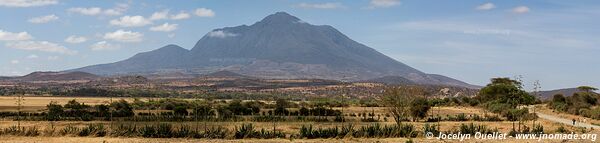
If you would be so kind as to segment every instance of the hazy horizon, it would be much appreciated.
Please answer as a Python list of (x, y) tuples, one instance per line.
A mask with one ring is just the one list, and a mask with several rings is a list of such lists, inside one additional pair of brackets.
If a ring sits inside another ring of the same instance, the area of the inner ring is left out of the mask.
[(599, 66), (600, 60), (594, 57), (600, 52), (597, 39), (599, 21), (591, 18), (600, 16), (596, 1), (567, 2), (563, 1), (470, 1), (466, 2), (440, 1), (379, 0), (349, 1), (289, 1), (285, 0), (261, 1), (188, 1), (175, 4), (164, 1), (100, 1), (90, 4), (83, 1), (67, 1), (51, 0), (20, 3), (0, 0), (0, 18), (11, 20), (0, 23), (0, 61), (0, 76), (21, 76), (36, 71), (59, 71), (97, 64), (116, 62), (130, 57), (137, 53), (154, 50), (171, 43), (190, 49), (203, 36), (213, 29), (243, 25), (250, 25), (275, 12), (284, 11), (314, 25), (331, 25), (353, 39), (397, 60), (424, 72), (445, 75), (471, 84), (486, 85), (491, 77), (510, 77), (522, 75), (527, 89), (531, 89), (532, 81), (540, 80), (543, 89), (547, 90), (585, 85), (600, 87)]

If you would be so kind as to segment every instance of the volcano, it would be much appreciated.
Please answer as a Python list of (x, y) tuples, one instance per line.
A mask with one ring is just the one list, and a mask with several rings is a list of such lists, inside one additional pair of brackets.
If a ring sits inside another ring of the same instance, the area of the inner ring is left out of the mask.
[(165, 72), (178, 72), (192, 74), (206, 74), (224, 70), (254, 77), (291, 79), (302, 78), (309, 78), (343, 80), (364, 80), (389, 76), (398, 76), (419, 84), (447, 85), (469, 87), (475, 87), (464, 82), (444, 76), (425, 73), (393, 59), (369, 47), (351, 39), (333, 27), (326, 25), (313, 25), (285, 12), (277, 12), (251, 25), (245, 25), (215, 29), (203, 36), (190, 51), (176, 45), (168, 45), (153, 51), (138, 54), (128, 59), (113, 63), (89, 66), (70, 71), (81, 71), (101, 75), (142, 74), (151, 74)]

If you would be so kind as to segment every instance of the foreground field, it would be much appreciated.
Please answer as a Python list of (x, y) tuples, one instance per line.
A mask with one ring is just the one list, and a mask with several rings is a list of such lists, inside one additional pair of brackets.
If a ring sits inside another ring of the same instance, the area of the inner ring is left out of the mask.
[[(107, 143), (160, 143), (166, 142), (181, 143), (195, 143), (200, 142), (223, 143), (236, 143), (240, 142), (247, 143), (275, 143), (288, 142), (309, 143), (332, 142), (362, 143), (401, 143), (410, 140), (406, 138), (386, 138), (382, 139), (378, 138), (372, 138), (368, 139), (362, 138), (332, 139), (296, 139), (292, 140), (286, 139), (255, 139), (233, 140), (225, 140), (219, 139), (215, 140), (199, 139), (190, 139), (154, 138), (116, 138), (104, 137), (100, 138), (90, 137), (3, 137), (0, 142), (5, 143), (12, 143), (16, 142), (29, 143), (37, 142), (48, 143), (62, 143), (66, 142), (89, 143), (100, 143), (98, 142)], [(515, 139), (497, 140), (476, 140), (474, 139), (462, 141), (443, 140), (419, 138), (412, 139), (412, 141), (420, 143), (420, 142), (433, 143), (462, 142), (478, 142), (501, 143), (511, 143), (534, 142), (564, 143), (593, 143), (593, 141), (575, 140), (545, 140), (541, 141), (535, 140), (519, 140)]]
[[(387, 115), (389, 107), (363, 107), (351, 106), (349, 107), (330, 107), (326, 109), (338, 110), (347, 121), (330, 121), (294, 120), (299, 115), (284, 115), (289, 120), (277, 121), (255, 121), (250, 119), (255, 115), (240, 116), (244, 120), (216, 120), (205, 122), (194, 122), (194, 120), (176, 121), (134, 121), (118, 119), (111, 122), (107, 120), (94, 120), (90, 121), (74, 120), (49, 121), (43, 120), (27, 120), (18, 122), (11, 118), (1, 118), (0, 127), (5, 133), (0, 136), (0, 142), (340, 142), (407, 142), (409, 138), (396, 138), (406, 136), (362, 136), (365, 132), (356, 130), (376, 126), (392, 126), (396, 124), (392, 118)], [(454, 106), (446, 106), (432, 107), (426, 114), (427, 118), (442, 117), (446, 120), (428, 122), (424, 119), (409, 121), (403, 121), (402, 123), (415, 127), (410, 131), (415, 134), (411, 140), (417, 142), (456, 142), (460, 140), (441, 140), (427, 138), (426, 133), (427, 125), (438, 125), (437, 130), (444, 132), (464, 132), (466, 126), (475, 124), (475, 128), (483, 128), (484, 132), (496, 131), (502, 133), (508, 133), (514, 130), (524, 130), (528, 132), (537, 125), (541, 125), (544, 133), (559, 133), (598, 134), (600, 130), (587, 128), (574, 127), (568, 124), (540, 118), (521, 122), (502, 120), (473, 120), (477, 116), (497, 115), (475, 106)], [(227, 134), (214, 141), (205, 137), (180, 136), (176, 137), (144, 136), (140, 129), (149, 126), (157, 127), (164, 124), (169, 124), (170, 129), (177, 131), (185, 127), (199, 133), (213, 127), (226, 129)], [(28, 111), (40, 112), (46, 110), (46, 105), (51, 102), (62, 104), (74, 99), (87, 105), (107, 104), (112, 99), (99, 97), (92, 98), (88, 97), (25, 97), (25, 103), (22, 107)], [(361, 132), (358, 136), (351, 134), (329, 137), (314, 137), (319, 139), (302, 135), (302, 127), (311, 127), (316, 130), (327, 129), (340, 129), (352, 125), (356, 132)], [(256, 131), (273, 131), (280, 132), (283, 136), (269, 137), (265, 139), (256, 139), (261, 137), (237, 137), (237, 133), (241, 127), (250, 123)], [(13, 104), (18, 101), (14, 97), (0, 97), (0, 111), (14, 111), (18, 108)], [(81, 135), (81, 131), (93, 125), (102, 125), (107, 132), (100, 136), (87, 134)], [(29, 129), (35, 129), (41, 131), (33, 137), (27, 134), (11, 132), (11, 128), (17, 125)], [(122, 136), (111, 133), (117, 133), (113, 129), (120, 129), (119, 125), (135, 126), (134, 135), (128, 135)], [(576, 116), (569, 116), (551, 112), (548, 108), (542, 105), (537, 105), (537, 112), (550, 114), (559, 118), (572, 119), (570, 118), (581, 119)], [(503, 140), (484, 140), (470, 139), (464, 140), (470, 142), (538, 142), (538, 140), (522, 140), (510, 138)], [(539, 140), (543, 142), (594, 142), (591, 140)], [(134, 98), (112, 98), (117, 101), (121, 99), (131, 102), (135, 100)], [(76, 128), (76, 132), (62, 133), (65, 129)], [(367, 113), (375, 121), (365, 121)], [(285, 110), (297, 111), (299, 107), (290, 107)], [(274, 108), (262, 108), (263, 112), (272, 111)], [(595, 123), (599, 121), (590, 119), (586, 122)], [(135, 110), (136, 114), (148, 110)], [(460, 116), (466, 120), (454, 120)], [(45, 133), (47, 129), (52, 129), (52, 133)], [(137, 115), (128, 118), (136, 118), (141, 115)], [(363, 113), (363, 117), (354, 115)], [(162, 111), (171, 112), (171, 110), (159, 110)], [(188, 101), (196, 99), (185, 99)]]

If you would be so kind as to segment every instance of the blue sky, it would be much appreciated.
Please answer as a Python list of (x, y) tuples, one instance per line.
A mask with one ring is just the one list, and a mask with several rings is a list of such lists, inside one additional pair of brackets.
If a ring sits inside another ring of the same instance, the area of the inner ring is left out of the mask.
[(600, 87), (599, 31), (600, 3), (596, 1), (523, 1), (519, 0), (479, 1), (471, 0), (461, 1), (397, 0), (355, 0), (351, 1), (331, 0), (298, 1), (294, 0), (197, 0), (175, 1), (128, 1), (22, 0), (0, 0), (0, 75), (23, 75), (35, 71), (57, 71), (122, 60), (141, 52), (153, 50), (168, 44), (176, 44), (189, 49), (204, 35), (213, 29), (253, 23), (272, 13), (284, 11), (312, 24), (333, 26), (348, 36), (393, 58), (425, 72), (446, 75), (472, 84), (485, 85), (491, 77), (513, 77), (521, 74), (529, 90), (534, 80), (539, 80), (544, 90), (585, 85)]

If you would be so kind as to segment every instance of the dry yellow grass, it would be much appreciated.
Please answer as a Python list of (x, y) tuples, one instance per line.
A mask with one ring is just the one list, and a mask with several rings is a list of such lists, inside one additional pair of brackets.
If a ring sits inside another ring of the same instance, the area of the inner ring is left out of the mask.
[(554, 111), (545, 105), (537, 105), (536, 108), (536, 112), (538, 112), (550, 115), (557, 116), (562, 118), (571, 119), (575, 119), (579, 121), (577, 122), (585, 122), (591, 124), (600, 125), (600, 120), (596, 120), (591, 118), (587, 118), (582, 116), (579, 116), (571, 114)]
[[(408, 140), (404, 138), (366, 139), (356, 139), (352, 138), (338, 139), (316, 139), (312, 140), (304, 139), (299, 140), (279, 139), (224, 140), (188, 139), (158, 139), (136, 138), (117, 138), (105, 137), (101, 138), (87, 137), (26, 137), (0, 136), (0, 142), (79, 142), (83, 143), (88, 142), (341, 142), (403, 142)], [(73, 99), (89, 105), (104, 104), (109, 102), (111, 98), (93, 97), (25, 97), (25, 111), (36, 111), (42, 109), (51, 101), (55, 101), (60, 104), (64, 104)], [(312, 125), (316, 128), (321, 128), (340, 127), (348, 124), (352, 124), (357, 128), (375, 123), (361, 122), (348, 122), (344, 123), (334, 122), (276, 122), (276, 129), (282, 131), (288, 134), (297, 134), (301, 125)], [(513, 123), (517, 127), (513, 122), (468, 122), (439, 122), (442, 131), (456, 130), (463, 123), (472, 123), (485, 125), (492, 130), (496, 128), (501, 132), (508, 133), (513, 127)], [(492, 114), (479, 108), (467, 107), (435, 107), (430, 110), (430, 114), (443, 116), (450, 115), (455, 115), (463, 113), (467, 115), (477, 115)], [(25, 127), (36, 126), (42, 131), (52, 123), (55, 127), (60, 128), (70, 125), (83, 127), (91, 123), (100, 123), (109, 125), (109, 122), (97, 121), (88, 122), (78, 121), (61, 121), (57, 122), (39, 121), (24, 121), (20, 124)], [(253, 123), (257, 129), (263, 128), (268, 130), (273, 129), (273, 123), (269, 122), (209, 122), (208, 126), (221, 126), (232, 130), (240, 126), (245, 123)], [(374, 112), (382, 118), (387, 112), (385, 107), (347, 107), (343, 109), (345, 114), (352, 113), (367, 113)], [(572, 131), (580, 132), (581, 129), (541, 119), (535, 122), (542, 124), (546, 132), (552, 133), (558, 128), (563, 126)], [(14, 97), (0, 97), (0, 111), (14, 111), (16, 108)], [(545, 107), (539, 107), (538, 112), (555, 115), (565, 118), (583, 118), (575, 115), (555, 113)], [(10, 126), (17, 125), (15, 121), (2, 120), (0, 123), (0, 128), (5, 128)], [(447, 142), (449, 141), (429, 140), (419, 136), (414, 142)], [(187, 124), (193, 127), (197, 125), (202, 129), (204, 123), (188, 122), (179, 122), (176, 124)], [(426, 123), (422, 122), (410, 122), (420, 131)], [(128, 124), (136, 124), (141, 125), (154, 124), (158, 122), (125, 122)], [(500, 141), (494, 140), (487, 140), (484, 142), (523, 142), (523, 140), (509, 140)], [(390, 125), (395, 124), (392, 118), (388, 117), (388, 122), (379, 122), (379, 124)], [(533, 123), (531, 120), (522, 124), (531, 128)], [(114, 101), (122, 99), (133, 101), (133, 98), (113, 98)], [(588, 118), (588, 122), (595, 123), (599, 123), (599, 120), (593, 120)], [(546, 142), (562, 142), (561, 140), (543, 141)], [(471, 140), (467, 142), (481, 142), (481, 140)], [(592, 130), (591, 133), (598, 133), (600, 130)], [(355, 119), (361, 119), (358, 117), (348, 117)], [(569, 142), (580, 142), (578, 141), (566, 141)], [(525, 141), (528, 142), (538, 142), (536, 141)]]
[[(74, 99), (81, 103), (86, 103), (84, 104), (90, 105), (105, 104), (110, 102), (110, 98), (106, 97), (61, 97), (39, 96), (27, 96), (23, 98), (25, 99), (23, 107), (24, 105), (23, 111), (37, 111), (46, 108), (46, 105), (53, 101), (57, 102), (59, 104), (64, 105), (69, 101)], [(15, 104), (17, 100), (15, 96), (0, 96), (0, 111), (15, 111), (17, 108), (16, 104)], [(123, 99), (129, 101), (133, 101), (133, 98), (122, 98), (114, 97), (112, 101), (117, 101)]]
[[(217, 139), (216, 140), (202, 139), (166, 138), (123, 138), (101, 137), (17, 137), (9, 136), (1, 138), (0, 142), (12, 143), (16, 142), (31, 143), (63, 143), (67, 142), (88, 143), (97, 143), (101, 142), (106, 143), (167, 143), (193, 143), (200, 142), (223, 143), (235, 143), (239, 142), (248, 143), (276, 143), (289, 142), (312, 143), (327, 143), (336, 142), (359, 143), (402, 143), (407, 141), (407, 138), (387, 138), (383, 139), (375, 138), (355, 138), (333, 139), (256, 139), (231, 140)], [(511, 143), (534, 142), (539, 142), (536, 140), (518, 140), (514, 139), (498, 140), (480, 140), (470, 139), (463, 142), (478, 142), (501, 143)], [(450, 140), (443, 140), (431, 139), (417, 138), (412, 141), (419, 143), (423, 142), (428, 143), (437, 143), (458, 142), (462, 141)], [(558, 143), (570, 142), (583, 143), (590, 143), (593, 141), (585, 140), (543, 140), (543, 142)]]

